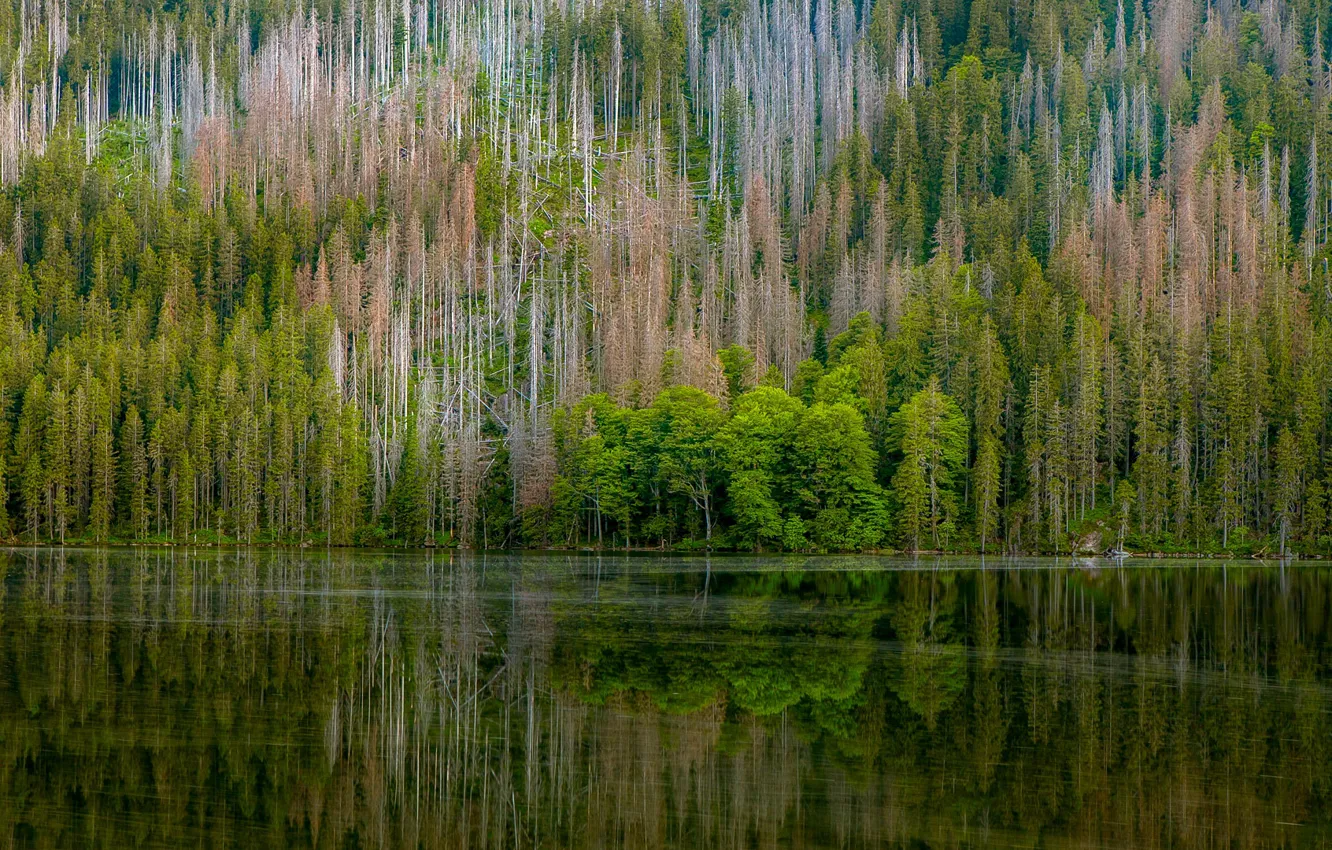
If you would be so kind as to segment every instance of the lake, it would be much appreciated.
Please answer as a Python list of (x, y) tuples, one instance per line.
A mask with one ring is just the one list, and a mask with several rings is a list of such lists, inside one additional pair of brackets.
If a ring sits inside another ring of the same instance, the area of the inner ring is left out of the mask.
[(0, 549), (0, 847), (630, 847), (1323, 847), (1332, 837), (1331, 567), (1297, 564), (928, 559), (247, 551), (128, 549)]

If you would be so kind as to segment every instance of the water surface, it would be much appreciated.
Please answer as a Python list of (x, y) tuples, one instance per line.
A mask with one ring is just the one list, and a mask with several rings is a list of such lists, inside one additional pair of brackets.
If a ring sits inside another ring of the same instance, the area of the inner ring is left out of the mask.
[(1332, 740), (1328, 606), (1332, 569), (1306, 565), (870, 559), (866, 558), (676, 558), (609, 555), (0, 549), (0, 847), (689, 847), (1321, 847), (1332, 843)]

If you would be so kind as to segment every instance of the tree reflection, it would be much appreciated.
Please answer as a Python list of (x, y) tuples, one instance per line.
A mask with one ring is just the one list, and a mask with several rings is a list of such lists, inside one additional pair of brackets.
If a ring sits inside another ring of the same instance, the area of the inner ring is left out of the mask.
[(17, 846), (534, 847), (1020, 846), (1284, 846), (1325, 840), (1332, 783), (1327, 710), (1329, 572), (1319, 568), (1203, 565), (954, 569), (828, 570), (802, 560), (713, 562), (710, 569), (625, 557), (521, 556), (46, 549), (0, 551), (0, 766), (0, 843)]

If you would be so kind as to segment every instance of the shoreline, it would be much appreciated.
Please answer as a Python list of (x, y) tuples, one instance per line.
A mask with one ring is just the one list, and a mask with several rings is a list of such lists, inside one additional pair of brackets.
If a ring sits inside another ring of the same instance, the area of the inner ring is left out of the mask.
[(974, 558), (1002, 560), (1032, 558), (1105, 561), (1188, 560), (1279, 562), (1308, 561), (1319, 562), (1332, 560), (1329, 555), (1293, 553), (1283, 556), (1265, 552), (1258, 553), (1136, 552), (1114, 555), (1106, 553), (1028, 552), (985, 553), (965, 550), (875, 550), (855, 552), (831, 552), (711, 550), (682, 548), (636, 547), (599, 548), (593, 547), (551, 547), (473, 548), (438, 546), (351, 546), (262, 542), (258, 543), (197, 543), (118, 541), (29, 542), (0, 540), (0, 549), (19, 550), (171, 549), (228, 551), (237, 550), (366, 553), (444, 553), (553, 555), (558, 554), (659, 556), (663, 557), (774, 558), (839, 558), (872, 557), (893, 559), (942, 558)]

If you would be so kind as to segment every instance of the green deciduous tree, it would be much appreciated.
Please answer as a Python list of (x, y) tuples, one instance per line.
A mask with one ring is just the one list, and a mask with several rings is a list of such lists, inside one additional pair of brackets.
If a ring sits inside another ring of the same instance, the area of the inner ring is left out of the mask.
[(657, 470), (667, 493), (685, 498), (703, 516), (706, 541), (711, 541), (714, 521), (714, 491), (717, 485), (718, 463), (717, 436), (723, 421), (723, 415), (716, 400), (700, 390), (690, 387), (677, 387), (662, 391), (654, 401), (649, 411), (658, 455)]
[(875, 478), (877, 459), (860, 412), (846, 403), (829, 404), (818, 402), (806, 410), (797, 428), (793, 447), (796, 487), (795, 494), (816, 544), (829, 550), (850, 550), (877, 547), (884, 539), (888, 529), (888, 515), (883, 493)]
[[(728, 511), (734, 522), (734, 537), (740, 546), (757, 549), (782, 546), (785, 541), (788, 548), (802, 548), (804, 540), (796, 540), (791, 522), (798, 516), (791, 511), (790, 488), (793, 484), (794, 440), (805, 409), (803, 404), (780, 389), (761, 387), (740, 397), (718, 437), (719, 450), (727, 485)], [(788, 526), (793, 533), (787, 540)]]

